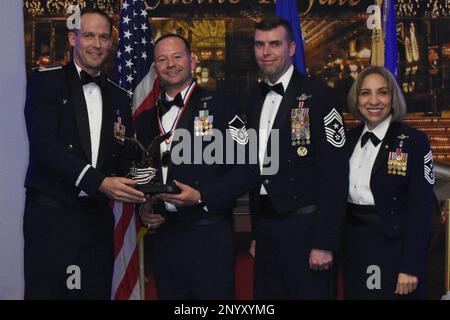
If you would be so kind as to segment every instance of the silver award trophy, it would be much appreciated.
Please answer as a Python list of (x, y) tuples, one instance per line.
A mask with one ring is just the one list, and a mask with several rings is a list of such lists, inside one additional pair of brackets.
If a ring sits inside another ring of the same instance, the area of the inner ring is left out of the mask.
[(161, 193), (177, 194), (181, 192), (181, 191), (173, 182), (169, 184), (163, 184), (152, 180), (156, 177), (157, 171), (155, 163), (155, 159), (158, 159), (160, 152), (160, 144), (172, 134), (170, 132), (163, 135), (159, 135), (154, 138), (147, 149), (135, 138), (124, 137), (126, 140), (130, 141), (136, 145), (142, 153), (140, 162), (133, 164), (129, 171), (129, 175), (133, 180), (137, 181), (136, 189), (143, 192), (145, 194), (153, 195)]

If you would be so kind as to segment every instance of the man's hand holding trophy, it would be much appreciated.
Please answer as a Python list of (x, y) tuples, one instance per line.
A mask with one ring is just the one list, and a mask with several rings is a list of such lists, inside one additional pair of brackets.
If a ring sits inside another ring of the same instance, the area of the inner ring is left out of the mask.
[(141, 160), (137, 163), (133, 163), (132, 167), (130, 168), (129, 175), (133, 180), (137, 181), (136, 189), (143, 192), (144, 194), (153, 196), (154, 195), (162, 193), (173, 194), (177, 194), (182, 191), (177, 187), (175, 183), (165, 184), (155, 181), (154, 182), (157, 172), (155, 160), (159, 158), (160, 148), (160, 144), (165, 140), (169, 138), (172, 133), (172, 131), (163, 135), (159, 135), (155, 137), (147, 148), (144, 147), (141, 142), (136, 139), (137, 138), (123, 137), (127, 140), (135, 144), (141, 152)]

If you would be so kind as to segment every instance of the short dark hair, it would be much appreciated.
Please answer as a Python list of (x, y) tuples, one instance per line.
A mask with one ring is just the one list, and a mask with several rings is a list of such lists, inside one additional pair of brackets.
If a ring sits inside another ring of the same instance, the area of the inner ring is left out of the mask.
[(286, 30), (287, 38), (288, 41), (293, 41), (293, 33), (292, 28), (288, 21), (282, 18), (275, 16), (270, 16), (266, 18), (255, 24), (255, 28), (256, 30), (269, 31), (281, 26)]
[[(97, 14), (105, 18), (108, 22), (110, 26), (110, 34), (112, 34), (112, 30), (113, 26), (112, 21), (108, 15), (102, 10), (98, 8), (88, 7), (82, 9), (80, 14), (80, 18), (85, 14)], [(71, 31), (76, 33), (76, 29), (72, 29)]]
[(182, 36), (177, 34), (171, 33), (167, 33), (169, 34), (166, 34), (157, 39), (154, 45), (154, 48), (156, 48), (157, 44), (163, 40), (169, 38), (173, 37), (182, 40), (189, 54), (191, 54), (191, 48), (189, 42)]

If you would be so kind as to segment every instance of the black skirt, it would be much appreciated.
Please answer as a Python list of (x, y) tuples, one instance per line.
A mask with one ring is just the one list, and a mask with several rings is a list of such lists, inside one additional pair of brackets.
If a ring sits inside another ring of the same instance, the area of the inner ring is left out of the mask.
[(419, 277), (419, 285), (417, 289), (408, 295), (399, 295), (395, 294), (396, 285), (401, 266), (403, 246), (403, 236), (386, 238), (381, 226), (379, 216), (374, 206), (362, 206), (349, 204), (347, 212), (344, 235), (343, 252), (344, 294), (345, 299), (352, 300), (378, 300), (419, 299), (423, 298), (423, 277)]

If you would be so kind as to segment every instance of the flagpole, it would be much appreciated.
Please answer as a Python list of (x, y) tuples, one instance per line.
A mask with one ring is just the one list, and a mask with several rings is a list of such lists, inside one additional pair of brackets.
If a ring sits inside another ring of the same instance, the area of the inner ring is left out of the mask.
[(139, 269), (139, 273), (140, 293), (140, 300), (145, 300), (145, 278), (144, 257), (144, 242), (142, 237), (139, 241), (138, 246), (138, 251)]
[[(153, 45), (151, 41), (151, 31), (148, 20), (145, 0), (120, 1), (121, 9), (121, 17), (117, 57), (118, 85), (126, 91), (133, 94), (133, 103), (132, 113), (133, 121), (142, 112), (155, 106), (159, 95), (159, 82), (155, 85), (157, 78), (151, 66), (153, 62)], [(145, 299), (145, 254), (143, 238), (148, 229), (142, 227), (138, 217), (133, 209), (128, 207), (130, 204), (123, 204), (118, 211), (116, 221), (121, 224), (115, 236), (115, 249), (118, 255), (115, 259), (113, 283), (113, 295), (120, 299)], [(125, 218), (121, 220), (123, 214)]]
[[(371, 61), (371, 65), (380, 66), (380, 67), (384, 66), (384, 50), (383, 25), (382, 21), (381, 12), (383, 0), (375, 0), (374, 3), (377, 6), (380, 13), (379, 15), (374, 13), (376, 21), (376, 25), (372, 31), (372, 40)], [(378, 25), (380, 28), (375, 27)]]
[(139, 280), (140, 296), (140, 300), (145, 300), (145, 267), (144, 240), (144, 236), (147, 232), (147, 228), (141, 228), (137, 236), (138, 248), (138, 252), (139, 274)]

